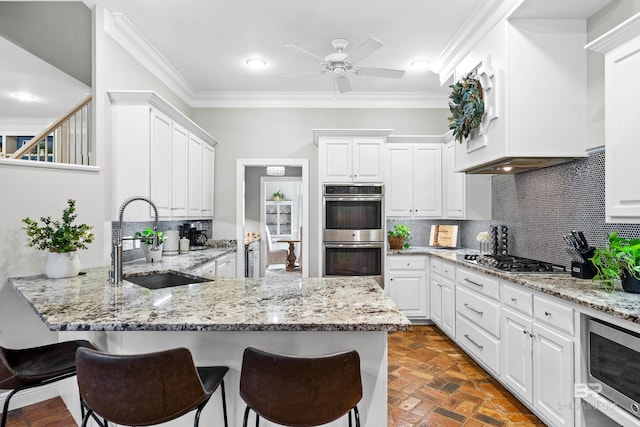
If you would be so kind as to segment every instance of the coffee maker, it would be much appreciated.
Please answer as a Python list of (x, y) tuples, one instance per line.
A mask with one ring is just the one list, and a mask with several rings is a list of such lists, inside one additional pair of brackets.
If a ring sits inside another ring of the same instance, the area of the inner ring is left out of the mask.
[(206, 249), (208, 237), (202, 230), (202, 223), (196, 222), (198, 223), (184, 223), (181, 227), (181, 236), (189, 239), (190, 243), (190, 250)]

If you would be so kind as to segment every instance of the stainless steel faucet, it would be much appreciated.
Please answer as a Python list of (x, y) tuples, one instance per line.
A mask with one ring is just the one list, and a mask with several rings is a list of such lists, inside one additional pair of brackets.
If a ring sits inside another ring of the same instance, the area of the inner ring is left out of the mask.
[(152, 250), (158, 250), (158, 238), (157, 233), (159, 216), (157, 207), (149, 198), (142, 196), (134, 196), (125, 200), (122, 204), (119, 210), (119, 221), (115, 240), (113, 244), (111, 256), (112, 260), (112, 267), (109, 273), (109, 279), (114, 284), (121, 284), (123, 279), (122, 264), (122, 242), (123, 238), (122, 234), (123, 216), (124, 211), (127, 205), (134, 201), (139, 200), (149, 203), (154, 210), (155, 214), (154, 235)]

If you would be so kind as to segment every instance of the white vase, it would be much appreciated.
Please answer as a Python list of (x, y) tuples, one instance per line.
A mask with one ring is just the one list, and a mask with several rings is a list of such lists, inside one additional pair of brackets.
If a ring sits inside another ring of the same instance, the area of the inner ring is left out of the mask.
[(80, 260), (77, 251), (72, 251), (70, 252), (64, 252), (60, 253), (56, 252), (49, 252), (46, 264), (46, 273), (48, 278), (54, 278), (52, 279), (63, 278), (78, 276), (80, 269)]
[(160, 245), (159, 243), (157, 250), (152, 250), (152, 245), (146, 244), (143, 245), (144, 247), (145, 256), (148, 263), (159, 262), (161, 261), (163, 248), (163, 243), (161, 243)]

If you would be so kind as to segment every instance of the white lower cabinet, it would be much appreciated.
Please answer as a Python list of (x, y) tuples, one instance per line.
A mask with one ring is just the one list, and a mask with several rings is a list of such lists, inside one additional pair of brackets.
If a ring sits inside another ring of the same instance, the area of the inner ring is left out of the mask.
[(554, 426), (573, 426), (574, 408), (573, 387), (574, 383), (573, 366), (573, 309), (562, 304), (538, 295), (532, 295), (513, 285), (502, 283), (503, 293), (503, 303), (501, 317), (501, 362), (500, 367), (501, 379), (515, 394), (534, 407), (547, 422)]
[(236, 277), (236, 253), (231, 253), (216, 259), (216, 275), (222, 277)]
[(455, 338), (455, 287), (454, 283), (455, 277), (455, 267), (451, 264), (442, 261), (436, 257), (432, 257), (431, 260), (430, 297), (430, 319), (443, 331), (452, 338)]
[(394, 255), (388, 257), (387, 263), (388, 267), (385, 277), (385, 284), (388, 294), (398, 307), (408, 318), (423, 319), (428, 319), (429, 309), (429, 294), (427, 286), (428, 281), (427, 256), (414, 256)]

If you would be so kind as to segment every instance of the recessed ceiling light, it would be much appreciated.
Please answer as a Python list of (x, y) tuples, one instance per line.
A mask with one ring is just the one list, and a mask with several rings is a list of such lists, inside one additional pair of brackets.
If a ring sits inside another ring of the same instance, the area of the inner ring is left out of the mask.
[(266, 61), (262, 59), (258, 58), (251, 58), (246, 61), (247, 66), (253, 69), (260, 69), (265, 67), (266, 65)]
[(22, 92), (18, 93), (14, 93), (13, 96), (20, 100), (25, 101), (32, 101), (36, 100), (36, 97), (30, 94)]
[(416, 60), (410, 63), (411, 68), (415, 70), (420, 71), (426, 70), (430, 68), (430, 61), (425, 59), (419, 59), (421, 60)]

